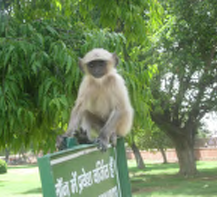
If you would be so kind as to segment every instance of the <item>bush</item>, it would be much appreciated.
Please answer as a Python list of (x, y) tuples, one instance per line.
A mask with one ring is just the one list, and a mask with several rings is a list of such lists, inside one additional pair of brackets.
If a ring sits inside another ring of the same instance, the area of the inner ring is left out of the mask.
[(6, 173), (7, 171), (7, 163), (3, 160), (0, 159), (0, 174)]

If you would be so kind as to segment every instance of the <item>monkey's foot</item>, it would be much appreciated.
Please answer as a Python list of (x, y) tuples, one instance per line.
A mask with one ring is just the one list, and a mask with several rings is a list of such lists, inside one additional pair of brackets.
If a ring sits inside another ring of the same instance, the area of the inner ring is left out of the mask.
[(55, 145), (58, 151), (60, 151), (66, 149), (67, 149), (67, 145), (66, 140), (67, 136), (63, 135), (58, 135), (60, 136), (57, 136), (56, 140), (56, 144)]
[(88, 138), (87, 131), (81, 128), (80, 129), (75, 131), (74, 133), (74, 137), (76, 138), (78, 143), (81, 144), (91, 144), (94, 142), (92, 141)]

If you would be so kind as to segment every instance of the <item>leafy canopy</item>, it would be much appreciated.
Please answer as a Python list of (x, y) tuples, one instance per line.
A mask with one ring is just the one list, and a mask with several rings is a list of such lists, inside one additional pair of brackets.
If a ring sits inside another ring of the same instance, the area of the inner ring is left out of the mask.
[(148, 115), (150, 95), (149, 80), (152, 76), (152, 73), (156, 71), (156, 67), (151, 65), (144, 66), (145, 61), (142, 61), (149, 44), (150, 44), (147, 34), (151, 26), (157, 27), (160, 9), (156, 1), (138, 1), (134, 2), (118, 1), (111, 3), (111, 1), (88, 1), (68, 0), (64, 1), (52, 0), (40, 0), (34, 1), (19, 0), (15, 1), (8, 1), (4, 8), (1, 9), (0, 20), (0, 117), (0, 147), (10, 146), (17, 150), (22, 146), (32, 146), (37, 150), (42, 148), (47, 149), (54, 148), (54, 143), (57, 133), (61, 133), (66, 128), (71, 108), (76, 97), (79, 84), (81, 79), (81, 75), (77, 67), (77, 60), (79, 56), (83, 56), (87, 51), (95, 47), (102, 47), (117, 53), (121, 60), (120, 71), (124, 76), (131, 95), (136, 114), (136, 120), (135, 125), (144, 125), (142, 112)]

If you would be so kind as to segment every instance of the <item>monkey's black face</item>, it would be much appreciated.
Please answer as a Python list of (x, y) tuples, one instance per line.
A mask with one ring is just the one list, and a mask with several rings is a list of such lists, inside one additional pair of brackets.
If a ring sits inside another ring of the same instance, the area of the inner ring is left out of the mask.
[(106, 74), (107, 70), (107, 62), (102, 60), (94, 60), (96, 61), (92, 61), (87, 64), (87, 67), (88, 71), (92, 76), (96, 78), (100, 78), (104, 76)]

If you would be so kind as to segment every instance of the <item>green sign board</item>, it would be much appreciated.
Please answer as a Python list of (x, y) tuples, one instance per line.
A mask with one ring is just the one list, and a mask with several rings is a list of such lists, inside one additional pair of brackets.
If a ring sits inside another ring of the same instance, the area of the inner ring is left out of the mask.
[[(130, 188), (128, 177), (128, 171), (126, 171), (126, 158), (125, 159), (124, 163), (119, 161), (118, 156), (120, 152), (119, 148), (110, 147), (107, 152), (103, 153), (98, 150), (96, 146), (92, 145), (81, 145), (73, 148), (62, 151), (39, 158), (38, 159), (39, 168), (41, 177), (43, 194), (46, 197), (127, 197), (131, 197), (131, 193)], [(125, 167), (125, 172), (121, 172), (124, 176), (119, 172), (120, 167), (123, 171), (123, 167)], [(129, 194), (123, 194), (127, 192)], [(124, 150), (124, 155), (126, 156)]]

